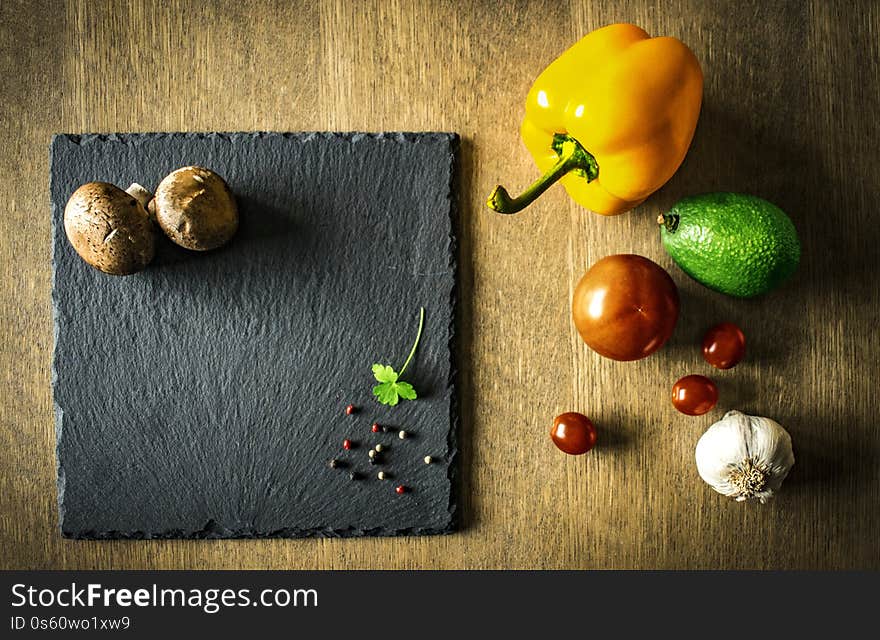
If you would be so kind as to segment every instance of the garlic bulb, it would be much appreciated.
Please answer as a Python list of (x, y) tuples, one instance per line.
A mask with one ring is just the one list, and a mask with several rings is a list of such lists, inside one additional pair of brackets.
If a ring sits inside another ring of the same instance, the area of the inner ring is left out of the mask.
[(702, 479), (723, 495), (735, 497), (738, 502), (757, 498), (763, 504), (778, 490), (794, 463), (794, 458), (790, 435), (780, 424), (768, 418), (746, 415), (738, 411), (729, 411), (720, 421), (714, 424), (702, 435), (697, 444), (695, 453), (698, 472)]

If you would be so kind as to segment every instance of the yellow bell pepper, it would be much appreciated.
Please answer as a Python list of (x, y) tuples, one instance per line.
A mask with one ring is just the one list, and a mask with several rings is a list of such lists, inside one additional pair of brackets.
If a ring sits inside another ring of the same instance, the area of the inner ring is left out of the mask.
[(650, 37), (643, 29), (630, 24), (614, 24), (591, 32), (566, 51), (539, 75), (528, 94), (521, 135), (543, 176), (518, 197), (512, 199), (504, 188), (498, 185), (486, 204), (500, 213), (516, 213), (536, 199), (557, 180), (561, 182), (571, 197), (583, 207), (604, 215), (616, 215), (634, 208), (670, 179), (684, 159), (694, 133), (701, 106), (703, 78), (699, 62), (688, 46), (672, 37)]

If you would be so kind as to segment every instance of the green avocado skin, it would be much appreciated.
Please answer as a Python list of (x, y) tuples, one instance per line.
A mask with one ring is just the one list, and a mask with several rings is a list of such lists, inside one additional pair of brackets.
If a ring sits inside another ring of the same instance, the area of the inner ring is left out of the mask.
[(704, 194), (683, 198), (665, 215), (666, 223), (660, 226), (663, 245), (674, 261), (690, 276), (707, 287), (725, 294), (738, 297), (754, 297), (772, 290), (792, 275), (798, 267), (801, 249), (796, 230), (790, 219), (780, 208), (765, 200), (751, 195), (721, 192)]

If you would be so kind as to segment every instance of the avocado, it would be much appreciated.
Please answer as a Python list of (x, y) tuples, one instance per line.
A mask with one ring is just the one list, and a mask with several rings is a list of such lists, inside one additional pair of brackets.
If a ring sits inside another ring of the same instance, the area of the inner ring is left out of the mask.
[(659, 217), (661, 237), (665, 249), (682, 270), (703, 285), (725, 294), (738, 297), (752, 297), (766, 293), (778, 286), (796, 271), (800, 258), (800, 244), (795, 227), (789, 217), (777, 206), (763, 199), (745, 194), (721, 192), (703, 194), (684, 198), (675, 204), (668, 213)]

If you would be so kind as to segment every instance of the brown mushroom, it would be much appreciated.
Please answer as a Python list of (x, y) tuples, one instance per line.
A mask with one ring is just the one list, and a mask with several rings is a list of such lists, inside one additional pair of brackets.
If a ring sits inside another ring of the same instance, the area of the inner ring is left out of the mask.
[(157, 188), (153, 199), (149, 204), (149, 210), (167, 236), (177, 244), (188, 249), (203, 251), (214, 249), (221, 246), (230, 240), (238, 228), (238, 213), (235, 199), (224, 179), (211, 170), (195, 166), (188, 166), (176, 170), (164, 178)]
[(64, 213), (64, 228), (70, 243), (85, 262), (103, 272), (114, 275), (126, 275), (141, 271), (155, 256), (154, 227), (134, 184), (131, 188), (132, 194), (106, 182), (90, 182), (79, 187), (71, 196), (66, 205)]

